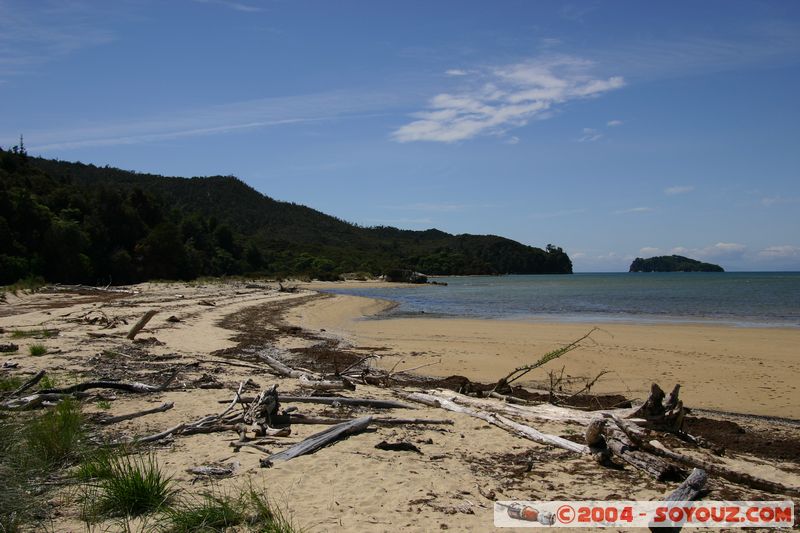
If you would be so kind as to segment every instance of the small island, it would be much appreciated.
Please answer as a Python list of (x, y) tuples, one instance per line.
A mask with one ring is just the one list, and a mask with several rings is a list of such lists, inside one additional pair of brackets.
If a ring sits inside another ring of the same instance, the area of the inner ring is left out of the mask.
[(696, 260), (682, 256), (675, 255), (669, 256), (657, 256), (646, 259), (640, 258), (636, 258), (632, 263), (628, 272), (725, 272), (721, 266)]

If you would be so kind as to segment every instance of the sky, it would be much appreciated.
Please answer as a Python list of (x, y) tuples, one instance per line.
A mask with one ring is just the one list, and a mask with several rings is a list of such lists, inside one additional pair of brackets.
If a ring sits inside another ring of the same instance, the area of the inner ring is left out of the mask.
[(539, 247), (552, 243), (568, 251), (576, 272), (627, 271), (632, 258), (675, 253), (719, 264), (728, 270), (800, 270), (800, 3), (788, 1), (522, 1), (136, 0), (96, 1), (0, 0), (0, 147), (16, 145), (22, 133), (29, 154), (174, 176), (235, 175), (267, 196), (306, 205), (362, 226), (390, 225), (410, 229), (436, 228), (453, 233), (497, 234)]

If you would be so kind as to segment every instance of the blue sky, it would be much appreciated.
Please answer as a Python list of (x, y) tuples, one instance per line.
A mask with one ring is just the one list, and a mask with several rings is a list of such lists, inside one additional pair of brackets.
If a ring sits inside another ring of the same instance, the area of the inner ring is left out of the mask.
[(637, 256), (677, 253), (718, 263), (730, 270), (800, 270), (800, 3), (759, 1), (649, 2), (412, 1), (158, 0), (82, 1), (0, 0), (0, 146), (15, 145), (21, 132), (31, 154), (176, 176), (235, 175), (270, 197), (304, 204), (361, 225), (390, 225), (413, 229), (439, 228), (454, 233), (494, 233), (537, 246), (554, 243), (570, 253), (577, 271), (621, 271)]

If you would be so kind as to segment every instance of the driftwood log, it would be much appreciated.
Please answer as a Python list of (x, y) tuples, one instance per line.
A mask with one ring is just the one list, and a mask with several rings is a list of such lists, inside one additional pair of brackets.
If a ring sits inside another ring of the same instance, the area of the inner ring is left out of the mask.
[(287, 449), (260, 460), (261, 467), (270, 467), (274, 462), (281, 461), (287, 461), (299, 456), (311, 453), (333, 442), (349, 435), (362, 432), (368, 427), (373, 418), (368, 416), (330, 427), (305, 439), (299, 443)]
[(411, 393), (406, 398), (411, 401), (415, 401), (427, 405), (442, 408), (454, 412), (465, 414), (485, 421), (500, 428), (541, 444), (550, 445), (578, 453), (588, 453), (588, 447), (555, 435), (543, 433), (529, 426), (511, 420), (501, 415), (473, 409), (457, 404), (453, 400), (442, 397), (424, 393)]
[(159, 311), (155, 310), (148, 310), (145, 314), (131, 329), (127, 335), (126, 338), (132, 341), (135, 337), (155, 315)]
[(181, 369), (174, 369), (161, 386), (154, 386), (136, 382), (130, 383), (111, 381), (91, 381), (78, 384), (63, 388), (54, 388), (41, 390), (40, 393), (45, 394), (70, 394), (76, 392), (83, 392), (92, 389), (100, 388), (118, 390), (136, 393), (146, 393), (163, 392), (172, 382)]
[[(708, 479), (706, 472), (696, 467), (687, 478), (671, 493), (663, 501), (693, 501), (700, 498), (704, 492), (705, 485)], [(682, 528), (677, 526), (675, 527), (669, 527), (651, 526), (649, 529), (654, 533), (679, 533)]]
[(641, 429), (626, 421), (612, 415), (611, 417), (620, 429), (639, 448), (650, 453), (690, 467), (699, 468), (713, 475), (741, 485), (776, 494), (800, 497), (800, 488), (786, 485), (738, 471), (701, 459), (674, 452), (668, 449), (656, 440), (648, 441), (647, 435)]
[(157, 407), (122, 415), (101, 418), (97, 421), (103, 425), (108, 425), (124, 421), (133, 419), (155, 413), (164, 412), (173, 408), (175, 403), (171, 402), (166, 402)]
[[(340, 405), (366, 407), (382, 409), (416, 409), (411, 405), (391, 400), (384, 400), (365, 398), (333, 397), (309, 396), (300, 396), (279, 394), (278, 399), (285, 403), (315, 403), (331, 405)], [(253, 401), (254, 397), (243, 397), (241, 401), (245, 403), (249, 403)], [(220, 403), (227, 403), (227, 400), (220, 400)]]

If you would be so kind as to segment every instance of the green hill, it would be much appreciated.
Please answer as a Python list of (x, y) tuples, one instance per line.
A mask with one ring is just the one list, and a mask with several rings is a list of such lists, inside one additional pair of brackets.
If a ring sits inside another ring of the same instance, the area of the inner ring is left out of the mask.
[(549, 245), (543, 250), (494, 235), (452, 235), (437, 230), (411, 231), (388, 227), (360, 227), (301, 205), (277, 201), (261, 194), (235, 177), (179, 178), (137, 173), (113, 168), (28, 157), (24, 152), (0, 151), (0, 285), (28, 276), (41, 276), (51, 281), (98, 283), (127, 283), (151, 279), (190, 279), (205, 275), (261, 274), (279, 276), (297, 275), (336, 280), (341, 273), (358, 271), (378, 275), (398, 268), (438, 275), (572, 273), (571, 259), (560, 248)]
[(669, 256), (658, 256), (646, 259), (636, 258), (632, 263), (628, 272), (724, 272), (723, 268), (715, 264), (700, 262), (700, 261), (677, 255)]

